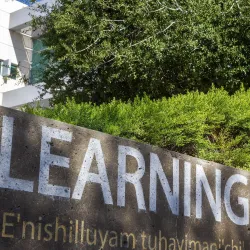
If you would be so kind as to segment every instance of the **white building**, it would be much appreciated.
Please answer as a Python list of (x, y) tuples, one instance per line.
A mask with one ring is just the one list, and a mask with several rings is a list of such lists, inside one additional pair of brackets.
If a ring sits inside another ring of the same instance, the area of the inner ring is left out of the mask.
[[(31, 69), (35, 66), (32, 62), (36, 55), (35, 46), (40, 40), (35, 39), (30, 29), (29, 24), (31, 18), (29, 14), (31, 10), (28, 6), (15, 0), (0, 0), (0, 105), (7, 107), (19, 107), (27, 103), (31, 103), (37, 101), (39, 98), (39, 85), (33, 78)], [(51, 96), (47, 94), (41, 102), (40, 100), (41, 105), (48, 105), (48, 100)], [(26, 81), (26, 79), (31, 79), (31, 81)]]

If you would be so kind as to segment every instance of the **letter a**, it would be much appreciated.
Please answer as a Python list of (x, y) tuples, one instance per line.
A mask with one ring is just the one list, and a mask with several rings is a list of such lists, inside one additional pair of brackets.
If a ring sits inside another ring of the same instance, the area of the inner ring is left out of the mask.
[[(89, 143), (88, 148), (83, 161), (82, 167), (80, 171), (72, 197), (74, 199), (81, 199), (86, 183), (87, 182), (89, 182), (101, 184), (102, 189), (104, 198), (104, 202), (107, 204), (113, 204), (110, 188), (105, 165), (104, 158), (100, 142), (99, 140), (92, 138), (91, 138)], [(94, 156), (96, 157), (97, 165), (99, 173), (100, 174), (90, 173), (89, 172)]]

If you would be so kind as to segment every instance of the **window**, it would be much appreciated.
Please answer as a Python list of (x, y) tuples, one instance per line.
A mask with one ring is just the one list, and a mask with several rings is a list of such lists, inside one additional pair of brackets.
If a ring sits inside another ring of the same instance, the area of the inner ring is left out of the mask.
[(10, 60), (1, 60), (0, 58), (0, 75), (2, 75), (4, 77), (8, 77), (12, 79), (16, 79), (17, 78), (18, 70), (18, 66), (16, 64), (12, 64)]
[(16, 79), (17, 77), (18, 70), (17, 69), (17, 65), (13, 64), (11, 64), (10, 74), (10, 78), (12, 79)]
[(31, 69), (31, 84), (35, 84), (41, 82), (41, 81), (43, 74), (44, 68), (46, 63), (46, 59), (43, 57), (41, 53), (45, 48), (41, 40), (37, 39), (34, 39), (33, 42), (32, 62)]
[(9, 71), (8, 70), (8, 63), (5, 59), (5, 61), (1, 59), (0, 60), (0, 75), (4, 76), (8, 76), (7, 75)]

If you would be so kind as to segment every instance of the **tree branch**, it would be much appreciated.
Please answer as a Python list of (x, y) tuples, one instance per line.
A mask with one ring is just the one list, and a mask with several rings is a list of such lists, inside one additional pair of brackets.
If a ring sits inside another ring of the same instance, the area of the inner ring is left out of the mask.
[(102, 19), (103, 21), (112, 22), (125, 22), (125, 20), (116, 20), (106, 19)]
[(162, 6), (164, 6), (159, 9), (151, 12), (155, 12), (160, 11), (164, 9), (167, 9), (175, 11), (181, 10), (179, 11), (183, 12), (183, 11), (181, 7), (176, 0), (174, 0), (175, 4), (177, 7), (178, 8), (171, 8), (162, 3), (158, 0), (157, 0), (158, 4)]
[(165, 6), (163, 7), (162, 7), (156, 10), (150, 11), (153, 12), (157, 12), (162, 10), (167, 9), (175, 11), (177, 11), (181, 9), (177, 8), (176, 9)]
[[(133, 47), (146, 41), (152, 38), (154, 35), (151, 36), (140, 41), (136, 43), (131, 45), (130, 47)], [(163, 33), (167, 30), (174, 24), (176, 23), (174, 22), (173, 21), (170, 25), (163, 30), (160, 31), (155, 34), (156, 35)]]
[(96, 44), (100, 39), (101, 38), (97, 38), (94, 42), (94, 43), (91, 44), (85, 48), (81, 50), (75, 52), (76, 54), (87, 50)]

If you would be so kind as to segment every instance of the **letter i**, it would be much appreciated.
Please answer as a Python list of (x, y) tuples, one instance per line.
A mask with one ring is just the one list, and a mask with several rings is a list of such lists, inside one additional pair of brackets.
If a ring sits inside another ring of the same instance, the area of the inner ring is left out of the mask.
[(187, 250), (187, 235), (185, 235), (185, 250)]
[[(41, 240), (41, 233), (42, 223), (38, 223), (38, 240)], [(42, 219), (42, 217), (39, 217), (39, 221), (43, 220)]]
[(184, 162), (184, 215), (188, 217), (192, 216), (191, 215), (191, 164), (188, 162)]

